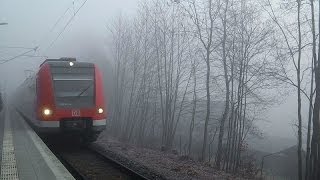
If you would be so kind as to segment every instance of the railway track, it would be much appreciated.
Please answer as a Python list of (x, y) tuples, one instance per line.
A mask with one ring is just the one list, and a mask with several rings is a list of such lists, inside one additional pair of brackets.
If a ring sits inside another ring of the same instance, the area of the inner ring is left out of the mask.
[(98, 147), (94, 146), (84, 146), (80, 143), (76, 143), (64, 142), (53, 142), (51, 141), (46, 143), (52, 151), (73, 175), (77, 179), (91, 180), (98, 179), (123, 180), (132, 179), (149, 179), (141, 174), (131, 169), (122, 163), (102, 152)]

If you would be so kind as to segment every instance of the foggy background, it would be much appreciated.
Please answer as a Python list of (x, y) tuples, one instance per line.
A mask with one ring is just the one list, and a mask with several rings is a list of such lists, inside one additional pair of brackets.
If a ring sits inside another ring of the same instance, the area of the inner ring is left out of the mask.
[[(123, 12), (127, 14), (133, 13), (138, 3), (134, 0), (128, 1), (123, 0), (105, 1), (91, 0), (87, 1), (65, 30), (52, 46), (51, 44), (57, 37), (77, 9), (81, 6), (84, 1), (50, 1), (46, 0), (16, 1), (8, 1), (0, 0), (0, 22), (8, 22), (8, 25), (0, 26), (0, 53), (1, 59), (8, 59), (27, 51), (26, 49), (12, 48), (3, 48), (6, 47), (22, 47), (33, 48), (39, 46), (37, 53), (28, 53), (28, 55), (47, 56), (51, 58), (70, 57), (75, 57), (85, 59), (101, 59), (101, 55), (94, 56), (98, 51), (106, 56), (105, 47), (105, 43), (108, 31), (107, 29), (108, 23), (114, 16)], [(24, 70), (29, 69), (35, 69), (46, 57), (23, 57), (1, 65), (1, 82), (3, 83), (7, 80), (9, 89), (16, 87), (17, 83), (22, 81), (24, 77)], [(60, 17), (60, 21), (52, 31), (52, 28)], [(63, 16), (68, 8), (68, 12)], [(8, 75), (11, 75), (9, 79)]]
[[(9, 25), (0, 26), (0, 60), (5, 60), (25, 52), (29, 50), (21, 48), (5, 48), (8, 47), (22, 47), (33, 48), (39, 46), (37, 52), (28, 53), (28, 55), (41, 56), (47, 56), (50, 58), (71, 57), (75, 57), (81, 60), (98, 61), (101, 69), (108, 69), (109, 53), (109, 32), (108, 27), (116, 16), (130, 16), (135, 13), (138, 6), (138, 0), (110, 0), (106, 1), (92, 0), (88, 0), (58, 39), (54, 41), (68, 20), (72, 17), (74, 12), (79, 8), (84, 1), (71, 1), (61, 0), (57, 1), (43, 0), (31, 0), (27, 1), (11, 0), (0, 0), (0, 22), (7, 22)], [(287, 96), (283, 96), (284, 102), (271, 108), (265, 113), (260, 116), (263, 120), (256, 122), (263, 132), (265, 137), (271, 136), (270, 141), (281, 141), (277, 146), (288, 146), (296, 144), (294, 128), (293, 125), (296, 121), (296, 100), (294, 97), (296, 93), (295, 89), (290, 89)], [(41, 62), (44, 61), (45, 57), (20, 57), (10, 62), (0, 65), (0, 78), (1, 88), (5, 89), (9, 92), (15, 89), (24, 79), (29, 72), (25, 72), (25, 70), (31, 70), (35, 71)], [(68, 8), (70, 8), (65, 15), (52, 31), (52, 27)], [(303, 117), (306, 117), (307, 111), (307, 106), (303, 106)], [(275, 151), (280, 149), (273, 149), (271, 144), (270, 151)], [(55, 44), (51, 45), (52, 41)], [(259, 143), (265, 143), (265, 141)]]

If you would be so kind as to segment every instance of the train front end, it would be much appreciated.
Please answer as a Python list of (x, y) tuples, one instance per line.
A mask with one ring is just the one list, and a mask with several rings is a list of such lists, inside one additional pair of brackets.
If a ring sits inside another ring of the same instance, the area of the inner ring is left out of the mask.
[(90, 141), (94, 141), (100, 132), (104, 130), (106, 126), (106, 119), (107, 111), (104, 100), (104, 94), (102, 82), (102, 75), (98, 68), (92, 63), (82, 62), (78, 62), (72, 59), (63, 60), (47, 60), (41, 65), (37, 76), (36, 85), (36, 111), (38, 122), (37, 131), (44, 134), (54, 133), (73, 134), (81, 135)]

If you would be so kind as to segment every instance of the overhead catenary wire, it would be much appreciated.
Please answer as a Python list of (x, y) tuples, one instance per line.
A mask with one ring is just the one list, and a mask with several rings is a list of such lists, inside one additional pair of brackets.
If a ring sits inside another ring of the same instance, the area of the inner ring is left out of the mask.
[(34, 49), (34, 47), (30, 47), (16, 46), (0, 46), (0, 49)]
[(48, 56), (34, 55), (22, 55), (25, 57), (33, 57), (44, 58), (48, 58)]
[(86, 3), (88, 0), (85, 0), (77, 10), (74, 14), (69, 20), (57, 36), (51, 43), (47, 48), (45, 51), (48, 51), (54, 44), (59, 38), (61, 35), (72, 21), (77, 14), (80, 10)]
[(33, 51), (35, 52), (36, 51), (38, 47), (36, 47), (32, 49), (27, 51), (15, 56), (8, 59), (2, 60), (1, 59), (0, 64), (3, 64), (16, 59), (17, 58), (21, 57)]
[(57, 20), (50, 30), (49, 33), (51, 33), (62, 19), (67, 13), (69, 10), (71, 6), (69, 6), (64, 12)]
[(38, 49), (39, 50), (41, 46), (41, 42), (49, 36), (49, 34), (53, 32), (54, 30), (58, 25), (61, 21), (66, 15), (71, 8), (73, 5), (74, 7), (74, 0), (71, 5), (66, 8), (66, 9), (58, 18), (50, 29), (49, 32), (47, 32), (39, 42)]
[[(77, 14), (85, 4), (86, 4), (87, 0), (85, 0), (81, 5), (75, 12), (74, 9), (74, 2), (76, 1), (73, 1), (71, 6), (69, 6), (57, 20), (51, 28), (47, 35), (43, 36), (45, 37), (39, 42), (43, 41), (43, 39), (47, 37), (49, 33), (52, 33), (53, 31), (60, 22), (65, 16), (72, 6), (74, 11), (72, 16), (67, 23), (59, 33), (57, 36), (46, 49), (45, 52), (49, 50), (59, 38), (69, 25)], [(0, 60), (0, 64), (3, 64), (13, 60), (20, 57), (25, 56), (32, 57), (29, 55), (25, 55), (32, 51), (37, 52), (38, 50), (38, 53), (41, 46), (41, 44), (40, 43), (37, 47), (33, 48), (29, 47), (11, 46), (0, 46), (0, 48), (20, 49), (29, 49), (29, 51), (27, 51), (21, 54), (19, 54), (11, 58), (7, 59)], [(47, 57), (45, 58), (49, 57), (45, 55), (39, 56), (39, 55), (31, 56), (33, 57)]]
[[(34, 50), (35, 52), (39, 50), (41, 46), (41, 42), (49, 36), (49, 34), (53, 32), (53, 31), (60, 22), (66, 15), (69, 10), (70, 10), (73, 5), (74, 7), (74, 0), (71, 5), (69, 5), (67, 9), (63, 12), (55, 22), (52, 27), (51, 27), (49, 32), (44, 35), (39, 42), (38, 47), (37, 45), (36, 49), (33, 47), (15, 46), (0, 46), (0, 49), (25, 49)], [(6, 63), (6, 62), (17, 58), (22, 56), (26, 56), (31, 57), (30, 55), (25, 55), (30, 52), (32, 51), (28, 51), (28, 52), (21, 54), (18, 55), (13, 57), (13, 59), (0, 60), (0, 64), (2, 64)], [(32, 56), (35, 57), (46, 57), (47, 59), (47, 56)]]

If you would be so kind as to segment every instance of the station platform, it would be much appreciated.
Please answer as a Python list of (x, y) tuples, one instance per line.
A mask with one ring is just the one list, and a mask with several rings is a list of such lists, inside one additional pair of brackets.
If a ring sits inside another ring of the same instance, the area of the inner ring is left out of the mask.
[(75, 179), (63, 165), (55, 156), (33, 130), (29, 126), (19, 114), (12, 108), (6, 107), (0, 114), (0, 157), (1, 171), (0, 180), (16, 180), (20, 179), (25, 180), (44, 180), (65, 179), (70, 180)]

